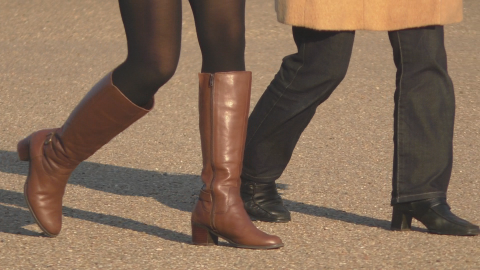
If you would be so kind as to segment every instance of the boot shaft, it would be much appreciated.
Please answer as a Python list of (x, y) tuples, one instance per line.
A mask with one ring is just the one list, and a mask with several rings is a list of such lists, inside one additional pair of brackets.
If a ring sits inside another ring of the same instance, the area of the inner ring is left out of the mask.
[(284, 246), (278, 237), (266, 234), (255, 227), (244, 209), (242, 200), (240, 196), (240, 178), (246, 134), (250, 100), (251, 72), (225, 72), (227, 73), (199, 74), (200, 87), (199, 96), (199, 118), (203, 161), (202, 180), (205, 184), (200, 193), (199, 199), (193, 211), (191, 220), (193, 232), (192, 238), (194, 243), (207, 245), (217, 243), (218, 235), (238, 247), (262, 249), (276, 248)]
[(82, 161), (86, 159), (133, 123), (149, 112), (152, 108), (154, 104), (153, 98), (145, 108), (140, 107), (131, 102), (112, 82), (112, 71), (98, 82), (87, 94), (72, 112), (56, 136), (62, 143), (66, 154), (69, 158), (78, 161)]
[(206, 190), (214, 191), (227, 188), (239, 188), (246, 132), (250, 101), (251, 83), (251, 72), (224, 72), (226, 73), (204, 74), (199, 74), (200, 87), (199, 96), (200, 131), (201, 137), (203, 161), (202, 180), (206, 186)]

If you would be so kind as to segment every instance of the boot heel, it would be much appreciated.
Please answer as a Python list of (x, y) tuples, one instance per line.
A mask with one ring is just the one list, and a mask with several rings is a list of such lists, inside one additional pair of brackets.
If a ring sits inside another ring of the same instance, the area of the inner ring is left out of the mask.
[(197, 225), (192, 223), (192, 241), (194, 245), (204, 245), (209, 246), (214, 245), (218, 245), (218, 236), (215, 235), (210, 232), (206, 229)]
[(17, 147), (17, 152), (20, 160), (23, 161), (29, 161), (30, 159), (29, 149), (30, 147), (30, 136), (18, 142)]
[(393, 209), (392, 219), (391, 224), (391, 230), (398, 231), (407, 231), (411, 230), (412, 217), (413, 216), (408, 214), (394, 206)]

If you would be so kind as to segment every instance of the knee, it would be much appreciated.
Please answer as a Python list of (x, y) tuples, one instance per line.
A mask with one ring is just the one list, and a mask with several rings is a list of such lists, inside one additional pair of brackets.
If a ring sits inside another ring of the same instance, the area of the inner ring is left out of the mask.
[(327, 80), (332, 83), (332, 84), (337, 85), (341, 83), (345, 77), (347, 73), (347, 68), (337, 68), (337, 69), (329, 71), (326, 75)]
[(158, 89), (169, 80), (173, 77), (177, 67), (179, 57), (172, 55), (165, 55), (161, 56), (153, 54), (139, 56), (137, 55), (129, 55), (123, 65), (130, 73), (136, 80), (140, 80), (142, 85), (146, 86), (149, 88), (154, 88)]
[(145, 77), (148, 77), (148, 80), (159, 85), (159, 87), (164, 84), (172, 78), (175, 73), (178, 63), (177, 61), (152, 61), (150, 62), (144, 63), (141, 69)]
[(305, 72), (311, 76), (312, 88), (319, 89), (329, 89), (326, 91), (333, 91), (344, 79), (347, 73), (348, 67), (348, 63), (341, 63), (341, 60), (336, 63), (328, 63), (324, 64), (322, 63), (318, 63), (319, 66), (315, 72)]
[(292, 64), (285, 58), (280, 70), (275, 77), (273, 83), (282, 88), (287, 88), (292, 91), (305, 94), (305, 98), (313, 98), (309, 96), (311, 95), (317, 96), (318, 92), (332, 92), (343, 80), (347, 73), (347, 67), (327, 65), (320, 63), (317, 65), (301, 65), (301, 62), (291, 61), (296, 63)]
[(320, 60), (317, 65), (320, 65), (319, 71), (320, 75), (324, 73), (325, 80), (328, 80), (332, 84), (337, 85), (341, 83), (345, 77), (347, 73), (349, 65), (350, 55), (342, 56), (335, 59), (334, 58), (329, 60), (324, 63)]

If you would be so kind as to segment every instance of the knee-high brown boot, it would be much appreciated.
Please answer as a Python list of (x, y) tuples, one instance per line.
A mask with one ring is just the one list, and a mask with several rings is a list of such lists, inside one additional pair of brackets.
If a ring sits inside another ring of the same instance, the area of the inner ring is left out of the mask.
[(41, 130), (33, 133), (18, 143), (17, 148), (20, 159), (29, 162), (29, 171), (24, 189), (24, 195), (28, 206), (35, 220), (44, 233), (51, 237), (57, 236), (60, 232), (62, 223), (62, 200), (68, 179), (75, 168), (84, 160), (93, 155), (96, 151), (129, 126), (150, 111), (153, 106), (153, 100), (144, 108), (138, 107), (129, 100), (113, 85), (110, 72), (93, 87), (74, 110), (61, 128)]
[(221, 237), (237, 247), (259, 249), (265, 249), (278, 248), (283, 246), (281, 239), (276, 236), (266, 234), (255, 227), (245, 210), (240, 195), (240, 177), (242, 165), (250, 98), (251, 78), (251, 72), (225, 72), (227, 73), (199, 74), (200, 90), (199, 98), (200, 128), (203, 162), (203, 168), (201, 178), (204, 183), (197, 203), (192, 214), (192, 239), (194, 244), (203, 245), (209, 245), (218, 244), (218, 237)]

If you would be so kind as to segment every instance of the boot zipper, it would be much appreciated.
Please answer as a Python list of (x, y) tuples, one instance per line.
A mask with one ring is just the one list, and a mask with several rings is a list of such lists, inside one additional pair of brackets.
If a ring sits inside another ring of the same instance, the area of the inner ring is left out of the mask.
[(215, 169), (213, 157), (214, 153), (214, 128), (215, 130), (214, 123), (214, 74), (210, 74), (209, 82), (211, 102), (210, 110), (211, 131), (210, 129), (211, 135), (211, 144), (210, 142), (211, 147), (210, 152), (211, 150), (211, 157), (212, 175), (212, 179), (210, 185), (210, 189), (212, 200), (212, 210), (210, 220), (213, 229), (215, 229), (214, 219), (215, 207), (214, 191), (213, 186), (216, 174)]
[(214, 84), (214, 74), (210, 74), (209, 83), (210, 88), (213, 88)]

